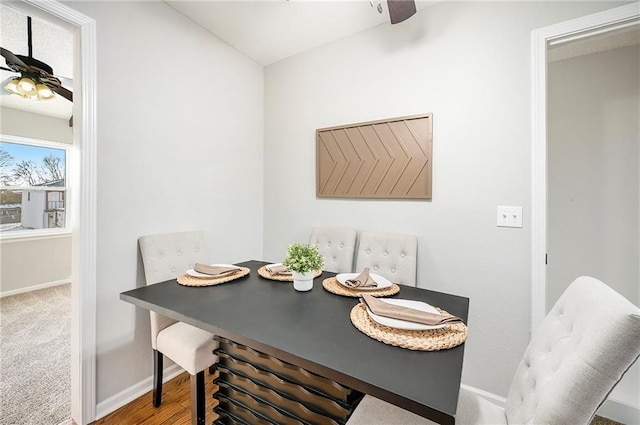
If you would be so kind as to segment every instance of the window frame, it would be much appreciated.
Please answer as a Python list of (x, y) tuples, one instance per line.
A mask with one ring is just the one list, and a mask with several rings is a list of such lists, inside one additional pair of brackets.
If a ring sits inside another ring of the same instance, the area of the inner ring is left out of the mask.
[[(21, 239), (22, 240), (45, 239), (54, 236), (71, 235), (70, 221), (71, 209), (69, 205), (70, 195), (70, 187), (69, 180), (73, 145), (64, 142), (40, 139), (4, 134), (0, 133), (0, 141), (3, 142), (38, 147), (56, 149), (65, 151), (65, 186), (61, 187), (55, 187), (56, 191), (60, 191), (64, 192), (65, 208), (65, 226), (60, 228), (24, 229), (4, 232), (0, 232), (0, 241)], [(3, 189), (7, 188), (24, 189), (34, 188), (36, 186), (0, 186)]]

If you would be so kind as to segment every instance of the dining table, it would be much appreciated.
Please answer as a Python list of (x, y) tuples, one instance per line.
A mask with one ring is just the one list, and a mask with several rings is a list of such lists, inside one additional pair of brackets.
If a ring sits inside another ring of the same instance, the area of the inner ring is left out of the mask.
[[(441, 424), (455, 424), (456, 412), (463, 365), (465, 344), (435, 351), (414, 350), (387, 344), (364, 334), (353, 325), (349, 314), (359, 302), (358, 298), (338, 295), (325, 289), (322, 281), (337, 274), (324, 271), (315, 279), (312, 290), (304, 292), (294, 290), (292, 283), (266, 279), (257, 270), (269, 263), (253, 260), (235, 264), (250, 269), (249, 275), (222, 284), (196, 287), (178, 284), (176, 279), (134, 289), (120, 293), (120, 299), (136, 306), (203, 329), (214, 335), (224, 338), (336, 382), (344, 386), (380, 399)], [(389, 298), (421, 301), (442, 309), (467, 323), (469, 299), (465, 297), (416, 287), (399, 285), (400, 291)]]

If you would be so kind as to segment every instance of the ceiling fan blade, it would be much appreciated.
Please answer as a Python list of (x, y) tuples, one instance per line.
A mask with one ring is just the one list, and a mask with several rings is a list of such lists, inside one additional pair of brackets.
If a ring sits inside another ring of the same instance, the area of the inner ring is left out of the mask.
[[(0, 54), (6, 59), (7, 65), (15, 71), (19, 71), (21, 67), (25, 69), (29, 68), (23, 61), (10, 51), (4, 48), (0, 47)], [(17, 68), (13, 68), (12, 66), (13, 65)]]
[(52, 75), (48, 74), (39, 77), (39, 80), (45, 84), (51, 87), (58, 87), (62, 85), (60, 80), (56, 77)]
[(416, 6), (414, 0), (387, 0), (391, 24), (395, 24), (403, 21), (414, 15), (416, 12)]
[(59, 80), (62, 85), (69, 87), (73, 87), (73, 79), (71, 78), (58, 75), (54, 75), (52, 76)]
[(0, 70), (2, 70), (12, 72), (16, 72), (15, 70), (5, 67), (0, 66)]
[(73, 87), (73, 79), (66, 77), (59, 76), (51, 74), (45, 74), (40, 76), (40, 80), (44, 83), (50, 86), (54, 86), (58, 87), (60, 86)]
[(71, 102), (73, 102), (73, 93), (69, 90), (64, 87), (60, 86), (56, 86), (47, 84), (51, 89), (54, 92), (58, 94), (66, 99)]

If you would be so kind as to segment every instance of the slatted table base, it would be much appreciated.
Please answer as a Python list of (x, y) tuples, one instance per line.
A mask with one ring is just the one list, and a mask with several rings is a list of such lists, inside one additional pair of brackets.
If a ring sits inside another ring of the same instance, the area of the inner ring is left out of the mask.
[(219, 416), (215, 424), (236, 425), (344, 425), (364, 394), (358, 392), (298, 367), (223, 338), (218, 338), (220, 346), (216, 353), (219, 358), (217, 377), (215, 381), (220, 390), (214, 396), (220, 401), (214, 412)]

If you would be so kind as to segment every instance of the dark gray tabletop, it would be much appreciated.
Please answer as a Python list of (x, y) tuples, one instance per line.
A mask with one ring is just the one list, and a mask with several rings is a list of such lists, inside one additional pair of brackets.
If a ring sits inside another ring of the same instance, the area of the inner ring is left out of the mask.
[[(358, 299), (331, 294), (322, 287), (322, 280), (335, 274), (326, 272), (314, 280), (314, 288), (308, 292), (295, 292), (292, 284), (264, 279), (256, 272), (265, 262), (249, 261), (238, 265), (251, 268), (251, 275), (223, 284), (205, 287), (185, 287), (173, 280), (121, 293), (119, 299), (193, 325), (298, 366), (357, 390), (366, 393), (443, 424), (454, 424), (464, 353), (464, 344), (452, 349), (430, 352), (414, 351), (383, 344), (358, 331), (351, 323), (348, 315)], [(441, 308), (467, 321), (469, 299), (462, 297), (401, 285), (401, 291), (395, 298), (420, 300)]]

